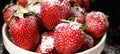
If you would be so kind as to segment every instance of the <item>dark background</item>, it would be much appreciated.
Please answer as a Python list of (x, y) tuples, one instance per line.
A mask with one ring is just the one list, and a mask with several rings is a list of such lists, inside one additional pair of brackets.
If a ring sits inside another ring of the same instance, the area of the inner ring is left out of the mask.
[[(96, 0), (93, 2), (91, 2), (90, 10), (88, 11), (94, 11), (92, 10), (96, 11), (100, 11), (106, 14), (107, 15), (111, 16), (108, 18), (110, 25), (108, 30), (106, 43), (105, 48), (102, 53), (103, 54), (120, 54), (120, 19), (119, 21), (120, 17), (120, 4), (119, 0)], [(8, 54), (4, 47), (4, 45), (2, 43), (2, 33), (1, 35), (2, 31), (1, 33), (2, 26), (4, 22), (3, 23), (2, 10), (4, 7), (4, 6), (10, 2), (10, 0), (0, 0), (0, 54)]]

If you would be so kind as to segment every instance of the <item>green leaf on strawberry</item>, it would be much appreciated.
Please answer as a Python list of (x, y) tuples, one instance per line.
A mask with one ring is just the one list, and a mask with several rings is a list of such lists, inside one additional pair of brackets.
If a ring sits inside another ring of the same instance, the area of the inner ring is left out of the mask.
[(16, 16), (20, 18), (24, 18), (24, 13), (28, 13), (30, 11), (22, 7), (18, 4), (18, 1), (17, 4), (18, 9), (14, 14), (14, 16)]

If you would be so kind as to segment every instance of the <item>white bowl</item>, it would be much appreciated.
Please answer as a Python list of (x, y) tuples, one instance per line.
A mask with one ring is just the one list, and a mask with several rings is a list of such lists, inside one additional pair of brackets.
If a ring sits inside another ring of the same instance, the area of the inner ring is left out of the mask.
[[(8, 26), (5, 24), (4, 24), (2, 29), (3, 41), (5, 47), (10, 54), (39, 54), (37, 53), (25, 50), (17, 46), (11, 42), (9, 38), (10, 38), (8, 31)], [(91, 48), (82, 52), (74, 53), (77, 54), (100, 54), (104, 48), (106, 37), (106, 32), (98, 44)]]

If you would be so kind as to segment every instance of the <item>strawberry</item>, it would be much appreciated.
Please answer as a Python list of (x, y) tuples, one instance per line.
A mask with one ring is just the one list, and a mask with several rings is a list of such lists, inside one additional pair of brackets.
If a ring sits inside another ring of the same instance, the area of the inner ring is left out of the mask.
[(78, 50), (80, 49), (83, 44), (83, 36), (84, 36), (82, 31), (83, 30), (79, 29), (79, 25), (78, 27), (79, 23), (74, 22), (72, 23), (61, 23), (56, 26), (54, 34), (54, 37), (55, 41), (54, 39), (55, 43), (55, 47), (59, 54), (72, 54)]
[(90, 7), (90, 4), (91, 0), (83, 0), (83, 8), (85, 8), (85, 11), (88, 11)]
[(4, 21), (5, 21), (7, 25), (9, 25), (10, 17), (12, 17), (14, 12), (17, 10), (17, 6), (16, 5), (12, 5), (14, 6), (11, 6), (6, 9), (5, 10), (4, 15), (3, 13)]
[(93, 47), (94, 45), (94, 39), (89, 35), (85, 33), (84, 34), (84, 41), (83, 45), (81, 49), (83, 51)]
[(72, 6), (79, 6), (85, 9), (85, 11), (88, 11), (90, 7), (90, 1), (92, 0), (70, 0), (71, 7)]
[(24, 7), (27, 5), (29, 0), (17, 0), (20, 5)]
[(77, 22), (82, 23), (84, 23), (85, 19), (83, 13), (82, 15), (83, 9), (82, 8), (78, 6), (73, 6), (75, 7), (71, 7), (71, 16), (77, 19)]
[(83, 0), (70, 0), (71, 7), (72, 6), (83, 6)]
[(86, 23), (86, 32), (95, 38), (99, 38), (102, 37), (103, 34), (107, 31), (109, 24), (108, 20), (107, 19), (107, 18), (104, 13), (97, 11), (99, 12), (95, 11), (91, 11), (93, 12), (88, 13), (86, 17), (86, 21), (85, 19)]
[(54, 47), (54, 39), (53, 32), (46, 32), (41, 35), (42, 37), (41, 43), (39, 45), (36, 50), (37, 53), (46, 54), (56, 54), (56, 51)]
[(29, 6), (28, 10), (32, 12), (37, 16), (40, 17), (39, 15), (40, 15), (41, 8), (41, 4), (37, 2), (33, 3), (29, 4), (28, 8)]
[(70, 15), (70, 5), (68, 1), (66, 0), (41, 0), (41, 14), (40, 15), (43, 22), (43, 23), (48, 30), (52, 30), (59, 22), (60, 24), (60, 20), (63, 19), (68, 19), (68, 18)]
[(14, 17), (13, 18), (11, 22), (10, 23), (10, 33), (12, 38), (11, 39), (14, 44), (24, 49), (29, 50), (34, 50), (39, 42), (40, 37), (38, 24), (36, 16), (32, 15), (28, 16), (24, 16), (24, 18)]

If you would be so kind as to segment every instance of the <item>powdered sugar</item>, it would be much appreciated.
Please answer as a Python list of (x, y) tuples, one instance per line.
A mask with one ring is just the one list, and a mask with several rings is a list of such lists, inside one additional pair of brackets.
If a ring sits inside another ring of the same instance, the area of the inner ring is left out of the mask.
[(28, 4), (39, 2), (42, 0), (28, 0)]
[(71, 13), (73, 13), (77, 15), (78, 15), (83, 12), (85, 11), (80, 7), (78, 6), (73, 6), (75, 7), (71, 7)]
[(66, 23), (61, 23), (57, 25), (55, 29), (57, 29), (63, 27), (68, 27), (68, 24)]
[(42, 36), (42, 41), (41, 46), (42, 48), (41, 49), (43, 53), (47, 53), (46, 50), (47, 49), (53, 49), (54, 45), (54, 38), (51, 36)]
[(90, 16), (88, 15), (93, 15), (94, 18), (100, 18), (101, 20), (105, 18), (106, 18), (104, 13), (97, 11), (99, 12), (91, 12), (87, 15)]
[(29, 9), (31, 11), (35, 13), (36, 14), (41, 12), (41, 6), (39, 2), (38, 4), (33, 5), (35, 4), (30, 4)]
[[(90, 16), (88, 18), (91, 16), (93, 16), (95, 18), (99, 18), (101, 22), (105, 24), (105, 21), (106, 17), (104, 13), (97, 11), (99, 12), (91, 12), (86, 16)], [(91, 18), (91, 20), (92, 20), (92, 19)], [(94, 22), (95, 22), (95, 21), (94, 20)], [(100, 25), (100, 22), (99, 23)]]
[(42, 0), (42, 2), (46, 2), (52, 6), (55, 5), (60, 5), (60, 1), (58, 0)]
[(70, 27), (71, 29), (76, 30), (80, 29), (80, 28), (82, 24), (81, 24), (77, 22), (70, 22), (68, 23), (61, 23), (57, 25), (55, 29), (58, 29), (62, 27), (66, 28)]
[[(21, 6), (19, 6), (20, 8), (20, 10), (17, 10), (14, 14), (14, 16), (18, 16), (20, 18), (25, 18), (23, 17), (24, 13), (26, 13), (30, 12)], [(18, 7), (18, 9), (19, 9), (19, 8)]]
[(83, 24), (81, 24), (77, 22), (70, 22), (70, 25), (73, 30), (78, 30), (81, 26)]

